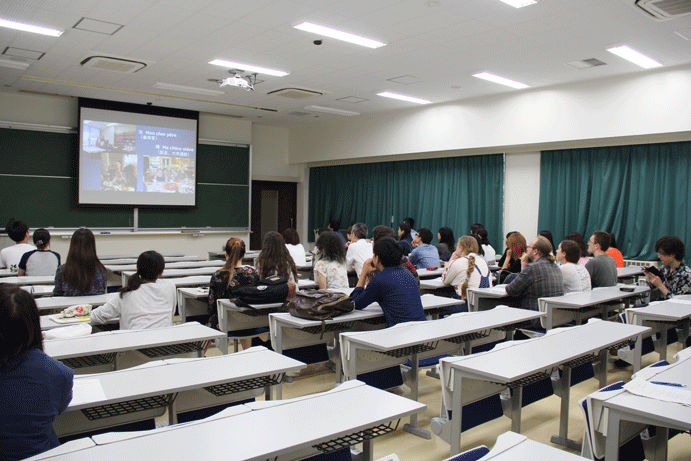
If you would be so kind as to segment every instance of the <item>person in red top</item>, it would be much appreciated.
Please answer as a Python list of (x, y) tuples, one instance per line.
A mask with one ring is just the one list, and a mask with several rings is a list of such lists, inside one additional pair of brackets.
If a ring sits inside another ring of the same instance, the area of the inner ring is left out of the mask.
[(615, 237), (613, 233), (609, 233), (610, 239), (611, 240), (609, 249), (605, 253), (614, 259), (616, 264), (616, 268), (622, 268), (625, 266), (624, 263), (623, 256), (620, 250), (616, 246), (616, 242)]

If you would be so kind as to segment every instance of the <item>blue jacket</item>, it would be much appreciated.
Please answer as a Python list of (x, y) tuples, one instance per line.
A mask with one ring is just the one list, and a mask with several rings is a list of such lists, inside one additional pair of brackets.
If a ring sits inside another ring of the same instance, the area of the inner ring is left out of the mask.
[(440, 260), (438, 251), (436, 247), (429, 244), (422, 244), (413, 250), (409, 258), (410, 262), (418, 269), (424, 269), (430, 267), (440, 267)]

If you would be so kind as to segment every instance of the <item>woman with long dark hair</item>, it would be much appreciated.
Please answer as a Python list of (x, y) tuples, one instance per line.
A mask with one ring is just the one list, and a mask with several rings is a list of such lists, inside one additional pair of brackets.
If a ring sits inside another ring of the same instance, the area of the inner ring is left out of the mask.
[(55, 416), (65, 411), (72, 398), (73, 371), (62, 363), (50, 357), (43, 352), (43, 343), (38, 310), (31, 294), (17, 287), (0, 287), (0, 392), (2, 402), (0, 404), (0, 451), (3, 461), (13, 461), (27, 458), (58, 446), (59, 442), (52, 426)]
[(314, 269), (315, 277), (320, 289), (329, 289), (348, 288), (348, 279), (345, 261), (346, 256), (345, 249), (341, 242), (340, 238), (333, 232), (327, 232), (320, 234), (315, 246), (319, 249), (316, 255)]
[(398, 229), (399, 243), (403, 249), (404, 252), (404, 256), (408, 256), (412, 251), (412, 242), (411, 227), (408, 223), (404, 221), (399, 225)]
[(270, 232), (265, 235), (260, 254), (257, 259), (256, 265), (260, 280), (275, 275), (285, 278), (291, 282), (296, 283), (298, 278), (295, 262), (285, 246), (285, 242), (281, 234), (274, 232)]
[(107, 280), (106, 269), (97, 257), (94, 234), (88, 229), (82, 227), (73, 233), (65, 264), (58, 267), (55, 276), (55, 286), (53, 296), (81, 296), (102, 294), (106, 292)]
[(282, 235), (286, 243), (286, 246), (296, 265), (300, 265), (303, 266), (307, 264), (306, 259), (306, 253), (304, 247), (300, 242), (299, 233), (293, 228), (288, 228), (283, 231)]
[(444, 261), (448, 261), (452, 253), (454, 252), (456, 243), (452, 229), (448, 227), (443, 227), (438, 230), (438, 239), (440, 243), (436, 245), (439, 255), (440, 260)]
[(112, 299), (102, 306), (91, 312), (91, 324), (102, 324), (119, 317), (120, 329), (126, 330), (161, 328), (172, 326), (172, 320), (176, 305), (176, 286), (169, 281), (159, 278), (163, 272), (165, 265), (164, 257), (156, 251), (146, 251), (139, 255), (137, 262), (137, 272), (129, 278), (127, 285), (119, 290), (119, 295)]
[(488, 238), (488, 232), (484, 227), (478, 230), (476, 235), (480, 238), (480, 248), (484, 253), (483, 257), (488, 265), (493, 265), (496, 261), (496, 251), (491, 245)]

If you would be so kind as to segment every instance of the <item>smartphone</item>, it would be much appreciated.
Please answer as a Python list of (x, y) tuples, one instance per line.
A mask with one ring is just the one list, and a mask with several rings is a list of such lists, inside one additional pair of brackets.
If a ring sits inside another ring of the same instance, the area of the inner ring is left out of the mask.
[(659, 277), (661, 278), (663, 277), (662, 274), (656, 267), (652, 266), (650, 267), (644, 267), (643, 270), (645, 273), (649, 273)]

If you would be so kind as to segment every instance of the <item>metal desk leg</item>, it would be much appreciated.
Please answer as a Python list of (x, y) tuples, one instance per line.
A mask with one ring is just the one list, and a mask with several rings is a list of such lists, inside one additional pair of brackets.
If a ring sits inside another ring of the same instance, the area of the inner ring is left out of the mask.
[(113, 365), (113, 371), (115, 371), (119, 369), (120, 356), (121, 354), (120, 352), (116, 352), (114, 356)]
[(522, 397), (523, 387), (521, 386), (513, 389), (513, 394), (511, 400), (511, 416), (512, 422), (511, 429), (513, 432), (520, 433), (521, 427), (521, 413)]
[(568, 420), (570, 400), (570, 391), (571, 367), (566, 366), (562, 371), (562, 374), (560, 382), (561, 390), (560, 426), (558, 436), (554, 435), (551, 438), (551, 442), (557, 444), (567, 447), (574, 450), (581, 450), (581, 444), (575, 441), (568, 439)]
[(176, 401), (177, 393), (173, 395), (172, 396), (172, 400), (169, 406), (168, 407), (169, 425), (173, 426), (171, 425), (177, 424), (178, 420), (177, 419), (177, 408)]
[(344, 370), (345, 375), (344, 377), (344, 381), (350, 380), (357, 379), (357, 349), (354, 343), (349, 343), (349, 347), (348, 368), (347, 373), (345, 373), (345, 363), (342, 367)]
[(642, 334), (637, 336), (634, 348), (634, 372), (638, 372), (641, 368), (642, 347), (642, 343), (643, 339)]
[(668, 445), (669, 429), (666, 427), (656, 426), (656, 434), (654, 447), (655, 453), (655, 459), (658, 461), (666, 461), (668, 458)]
[(273, 388), (269, 385), (270, 386), (265, 386), (265, 400), (267, 401), (272, 400), (272, 395), (271, 388)]
[(620, 414), (614, 409), (610, 408), (609, 411), (606, 442), (605, 461), (618, 461), (620, 423), (621, 419)]
[(547, 315), (546, 318), (546, 330), (551, 330), (553, 327), (553, 316), (554, 308), (547, 302), (545, 302)]
[(452, 402), (452, 412), (450, 442), (450, 456), (455, 456), (461, 452), (461, 438), (462, 416), (462, 374), (454, 369), (452, 371), (454, 380)]
[(373, 448), (372, 446), (373, 442), (372, 438), (367, 440), (363, 441), (362, 460), (365, 461), (373, 461)]
[[(417, 424), (417, 413), (415, 413), (410, 416), (410, 423), (404, 425), (403, 429), (407, 432), (429, 440), (431, 438), (431, 434), (429, 431), (419, 428)], [(410, 371), (412, 375), (411, 391), (412, 391), (411, 399), (417, 401), (418, 399), (418, 373), (419, 371), (418, 354), (414, 353), (411, 359), (412, 363), (412, 367)]]
[(661, 323), (660, 340), (660, 345), (659, 360), (666, 360), (667, 356), (668, 331), (668, 325), (664, 323)]
[(686, 342), (689, 336), (690, 321), (691, 320), (687, 319), (683, 322), (682, 327), (681, 334), (680, 339), (679, 337), (682, 347), (682, 349), (686, 347)]
[(598, 353), (598, 362), (599, 360), (598, 369), (598, 376), (597, 376), (599, 383), (599, 389), (603, 388), (607, 385), (608, 377), (607, 371), (608, 357), (609, 352), (606, 348)]

